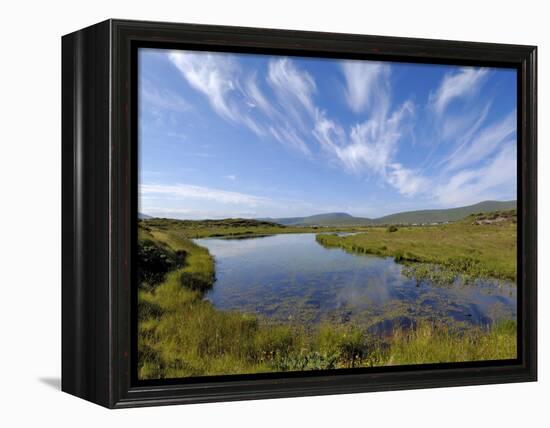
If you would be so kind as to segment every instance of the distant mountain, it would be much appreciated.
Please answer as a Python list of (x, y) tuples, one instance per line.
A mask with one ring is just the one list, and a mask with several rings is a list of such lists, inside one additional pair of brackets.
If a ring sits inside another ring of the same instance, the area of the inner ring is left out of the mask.
[(456, 221), (464, 218), (471, 214), (516, 209), (517, 201), (484, 201), (473, 205), (448, 209), (441, 209), (413, 211), (398, 213), (382, 217), (375, 220), (377, 224), (412, 224), (439, 223), (451, 221)]
[(257, 219), (289, 226), (343, 226), (366, 225), (401, 224), (418, 224), (441, 223), (459, 220), (471, 214), (516, 209), (516, 201), (485, 201), (473, 205), (462, 207), (447, 209), (440, 209), (413, 211), (397, 213), (374, 219), (352, 216), (346, 213), (332, 213), (322, 214), (305, 217), (279, 218), (267, 218)]
[(153, 217), (143, 213), (139, 213), (138, 211), (138, 219), (151, 219), (155, 217)]
[(288, 226), (331, 226), (354, 225), (368, 225), (373, 224), (373, 220), (366, 218), (354, 217), (346, 213), (327, 213), (325, 214), (321, 214), (304, 217), (280, 218), (263, 218), (258, 220), (269, 221), (275, 223)]

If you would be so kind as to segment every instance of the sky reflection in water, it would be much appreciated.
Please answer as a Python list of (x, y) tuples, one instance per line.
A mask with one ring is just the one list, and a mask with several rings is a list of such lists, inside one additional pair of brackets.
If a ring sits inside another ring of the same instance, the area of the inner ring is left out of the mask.
[(356, 321), (380, 330), (398, 325), (406, 325), (413, 320), (427, 318), (485, 325), (497, 319), (516, 319), (516, 288), (514, 284), (491, 281), (478, 281), (475, 286), (461, 286), (437, 287), (427, 283), (417, 284), (416, 280), (401, 275), (401, 266), (391, 258), (351, 254), (339, 249), (326, 249), (315, 241), (315, 234), (286, 234), (259, 238), (234, 240), (209, 238), (195, 240), (199, 245), (207, 247), (216, 260), (216, 281), (213, 288), (206, 296), (217, 308), (256, 314), (278, 322), (299, 322), (307, 325), (323, 321), (340, 322)]

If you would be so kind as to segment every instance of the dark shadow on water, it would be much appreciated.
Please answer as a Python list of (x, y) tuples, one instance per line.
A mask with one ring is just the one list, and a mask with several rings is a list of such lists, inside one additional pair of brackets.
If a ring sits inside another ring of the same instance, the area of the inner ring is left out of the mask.
[(48, 386), (57, 390), (61, 390), (61, 379), (58, 377), (42, 377), (37, 379), (39, 380), (39, 381), (47, 386)]

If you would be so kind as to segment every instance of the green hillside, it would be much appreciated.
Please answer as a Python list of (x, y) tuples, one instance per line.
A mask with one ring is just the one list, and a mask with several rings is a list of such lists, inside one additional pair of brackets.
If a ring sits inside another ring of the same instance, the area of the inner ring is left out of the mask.
[(305, 217), (284, 218), (272, 219), (262, 219), (264, 220), (288, 226), (343, 226), (366, 225), (372, 225), (373, 223), (371, 219), (366, 218), (354, 217), (346, 213), (325, 213), (327, 214), (322, 214)]
[(394, 224), (420, 224), (441, 223), (459, 220), (471, 214), (510, 210), (516, 208), (516, 201), (485, 201), (473, 205), (448, 209), (444, 209), (422, 210), (397, 213), (374, 219), (352, 216), (346, 213), (332, 213), (322, 214), (305, 217), (279, 218), (272, 218), (258, 219), (288, 226), (360, 226)]
[(473, 205), (449, 209), (433, 210), (423, 210), (398, 213), (382, 217), (375, 220), (375, 224), (412, 224), (441, 223), (451, 221), (456, 221), (464, 218), (471, 214), (499, 211), (503, 211), (516, 209), (516, 201), (485, 201)]
[(344, 213), (327, 213), (325, 214), (321, 214), (304, 217), (274, 218), (264, 218), (258, 220), (268, 221), (287, 226), (356, 226), (374, 225), (372, 219), (351, 216), (350, 214)]

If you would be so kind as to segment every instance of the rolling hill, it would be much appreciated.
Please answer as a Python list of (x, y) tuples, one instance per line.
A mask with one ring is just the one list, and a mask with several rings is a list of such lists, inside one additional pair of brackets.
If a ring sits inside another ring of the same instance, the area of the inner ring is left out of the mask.
[(382, 217), (375, 220), (377, 224), (401, 224), (440, 223), (450, 221), (457, 221), (471, 214), (516, 209), (516, 201), (484, 201), (473, 205), (448, 209), (421, 210), (398, 213)]
[(373, 224), (371, 219), (366, 218), (354, 217), (346, 213), (325, 213), (327, 214), (322, 214), (305, 217), (281, 218), (265, 218), (260, 220), (268, 221), (279, 224), (290, 226), (305, 226), (316, 225), (320, 226), (345, 225), (353, 225), (364, 224), (366, 225)]
[(361, 217), (355, 217), (345, 213), (329, 213), (303, 217), (281, 218), (264, 218), (258, 219), (288, 226), (333, 226), (356, 225), (411, 224), (419, 224), (442, 223), (450, 221), (457, 221), (471, 214), (514, 209), (516, 208), (516, 201), (484, 201), (473, 205), (448, 209), (439, 209), (412, 211), (397, 213), (373, 219)]

